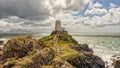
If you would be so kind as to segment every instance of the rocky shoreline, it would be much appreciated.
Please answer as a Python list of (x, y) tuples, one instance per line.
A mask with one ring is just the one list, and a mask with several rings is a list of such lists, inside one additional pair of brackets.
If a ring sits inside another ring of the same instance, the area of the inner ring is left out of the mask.
[[(87, 44), (80, 44), (74, 39), (73, 39), (71, 35), (69, 35), (67, 31), (60, 31), (62, 32), (53, 31), (50, 35), (45, 37), (41, 38), (38, 40), (35, 39), (30, 36), (25, 37), (23, 36), (18, 36), (9, 40), (8, 40), (6, 44), (4, 44), (3, 49), (0, 50), (0, 68), (111, 68), (108, 66), (108, 62), (104, 62), (101, 58), (95, 55), (94, 56), (94, 51), (92, 49), (91, 50)], [(120, 66), (120, 62), (119, 57), (118, 57), (113, 60), (113, 68), (119, 68)], [(55, 40), (57, 39), (57, 44), (59, 44), (59, 48), (61, 49), (61, 52), (57, 52), (57, 48), (55, 46), (54, 41), (54, 37), (58, 37)]]

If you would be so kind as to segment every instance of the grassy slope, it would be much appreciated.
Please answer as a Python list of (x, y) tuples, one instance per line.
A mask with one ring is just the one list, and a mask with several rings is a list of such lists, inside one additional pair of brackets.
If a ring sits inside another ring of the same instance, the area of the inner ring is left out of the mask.
[[(67, 41), (61, 40), (63, 39), (58, 39), (58, 44), (59, 44), (62, 51), (62, 53), (58, 56), (61, 57), (63, 60), (68, 61), (66, 60), (74, 58), (80, 55), (79, 54), (76, 50), (71, 49), (69, 46), (74, 44), (72, 36), (71, 37), (68, 33), (64, 32), (62, 32), (58, 35), (61, 36), (67, 39)], [(40, 39), (39, 40), (39, 41), (43, 41), (48, 45), (50, 45), (55, 51), (56, 49), (53, 43), (53, 39), (55, 35), (54, 33), (53, 35), (51, 35), (44, 37)]]

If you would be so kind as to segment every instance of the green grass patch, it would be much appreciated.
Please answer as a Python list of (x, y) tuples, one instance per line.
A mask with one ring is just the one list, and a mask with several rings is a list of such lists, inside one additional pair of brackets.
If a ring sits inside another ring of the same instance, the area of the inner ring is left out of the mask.
[(64, 50), (62, 53), (61, 58), (66, 61), (68, 60), (76, 57), (80, 55), (79, 54), (78, 52), (74, 50), (69, 48), (69, 49)]
[(39, 68), (56, 68), (53, 66), (42, 66)]
[(33, 50), (33, 51), (28, 52), (29, 57), (31, 55), (33, 55), (37, 52)]

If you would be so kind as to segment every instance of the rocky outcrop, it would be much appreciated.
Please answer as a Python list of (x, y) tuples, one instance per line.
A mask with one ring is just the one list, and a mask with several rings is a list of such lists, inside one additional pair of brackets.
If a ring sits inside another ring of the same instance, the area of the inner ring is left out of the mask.
[[(55, 55), (54, 51), (52, 50), (54, 49), (52, 49), (48, 47), (49, 48), (45, 48), (41, 50), (37, 50), (33, 56), (29, 57), (29, 61), (26, 61), (28, 62), (24, 61), (24, 59), (21, 61), (26, 62), (27, 63), (25, 63), (21, 65), (17, 65), (17, 63), (18, 62), (14, 62), (17, 61), (18, 61), (19, 64), (20, 61), (17, 60), (21, 60), (20, 59), (16, 60), (12, 59), (11, 60), (6, 62), (3, 66), (3, 68), (40, 68), (41, 66), (48, 65), (50, 61), (52, 61)], [(10, 62), (11, 61), (13, 62)]]
[(71, 48), (76, 50), (80, 52), (88, 52), (93, 53), (93, 50), (88, 47), (88, 44), (76, 44), (74, 45), (69, 46), (71, 47)]
[(37, 49), (39, 45), (39, 49), (40, 48), (39, 44), (36, 42), (38, 41), (29, 37), (17, 36), (19, 37), (16, 37), (12, 39), (8, 40), (8, 41), (3, 47), (3, 58), (2, 56), (3, 59), (10, 58), (21, 58), (27, 55), (29, 51), (32, 51), (33, 49), (33, 48), (37, 47)]
[(71, 42), (75, 44), (79, 44), (78, 43), (74, 38), (73, 39), (71, 35), (69, 35), (67, 31), (58, 31), (60, 32), (56, 31), (54, 31), (50, 34), (52, 35), (50, 36), (59, 34), (58, 38), (60, 39), (58, 40), (61, 40), (65, 42), (71, 43)]
[(64, 61), (61, 59), (57, 60), (55, 60), (51, 61), (49, 65), (51, 65), (55, 67), (56, 68), (73, 68), (73, 66), (69, 63), (65, 61)]
[(120, 68), (120, 60), (116, 60), (114, 63), (114, 68)]
[(75, 44), (77, 45), (73, 45), (69, 46), (73, 49), (74, 49), (80, 53), (82, 55), (79, 55), (75, 57), (68, 60), (66, 60), (74, 66), (78, 68), (105, 68), (105, 63), (104, 62), (100, 57), (93, 55), (93, 50), (89, 48), (87, 44)]
[(105, 68), (105, 64), (100, 57), (90, 54), (82, 54), (84, 55), (77, 56), (73, 58), (66, 60), (75, 67), (78, 68)]
[[(34, 68), (38, 68), (46, 66), (52, 66), (54, 68), (75, 68), (73, 67), (80, 68), (105, 68), (105, 64), (99, 56), (94, 55), (93, 50), (89, 48), (90, 47), (86, 44), (78, 44), (78, 43), (75, 39), (71, 38), (73, 37), (66, 32), (68, 31), (63, 31), (59, 32), (55, 31), (49, 36), (47, 36), (42, 38), (38, 40), (34, 39), (30, 36), (25, 37), (21, 36), (16, 37), (12, 39), (8, 40), (8, 42), (4, 45), (3, 49), (3, 53), (2, 58), (0, 63), (2, 63), (2, 66), (0, 66), (2, 68)], [(57, 52), (56, 49), (56, 47), (54, 45), (55, 40), (53, 40), (56, 36), (57, 38), (56, 44), (57, 43), (58, 43), (61, 50), (61, 52)], [(118, 65), (117, 63), (116, 66)]]
[(53, 61), (53, 59), (55, 55), (54, 51), (52, 50), (54, 49), (48, 48), (44, 48), (43, 50), (39, 51), (37, 51), (33, 57), (32, 56), (31, 62), (27, 63), (25, 66), (25, 68), (38, 68), (42, 66), (47, 65), (52, 59)]
[[(58, 38), (60, 41), (59, 40), (59, 44), (61, 40), (63, 45), (63, 41), (66, 45), (66, 43), (70, 44), (68, 43), (72, 43), (72, 45), (69, 45), (70, 49), (75, 49), (73, 50), (78, 52), (78, 54), (71, 56), (69, 56), (69, 54), (64, 57), (66, 57), (65, 60), (66, 61), (70, 63), (73, 67), (80, 68), (105, 68), (105, 64), (103, 60), (99, 57), (93, 54), (93, 50), (89, 48), (90, 47), (86, 44), (78, 44), (78, 42), (72, 38), (73, 37), (66, 32), (65, 31), (61, 32), (54, 32), (56, 31), (52, 32), (52, 34), (50, 35), (59, 34)], [(71, 52), (72, 54), (72, 51)]]

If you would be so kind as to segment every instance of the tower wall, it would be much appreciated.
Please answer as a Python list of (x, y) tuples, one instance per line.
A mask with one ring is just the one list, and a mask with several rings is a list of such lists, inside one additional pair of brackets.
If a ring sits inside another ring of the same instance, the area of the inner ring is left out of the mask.
[(63, 31), (64, 30), (61, 26), (61, 21), (59, 20), (58, 19), (55, 23), (55, 31)]

